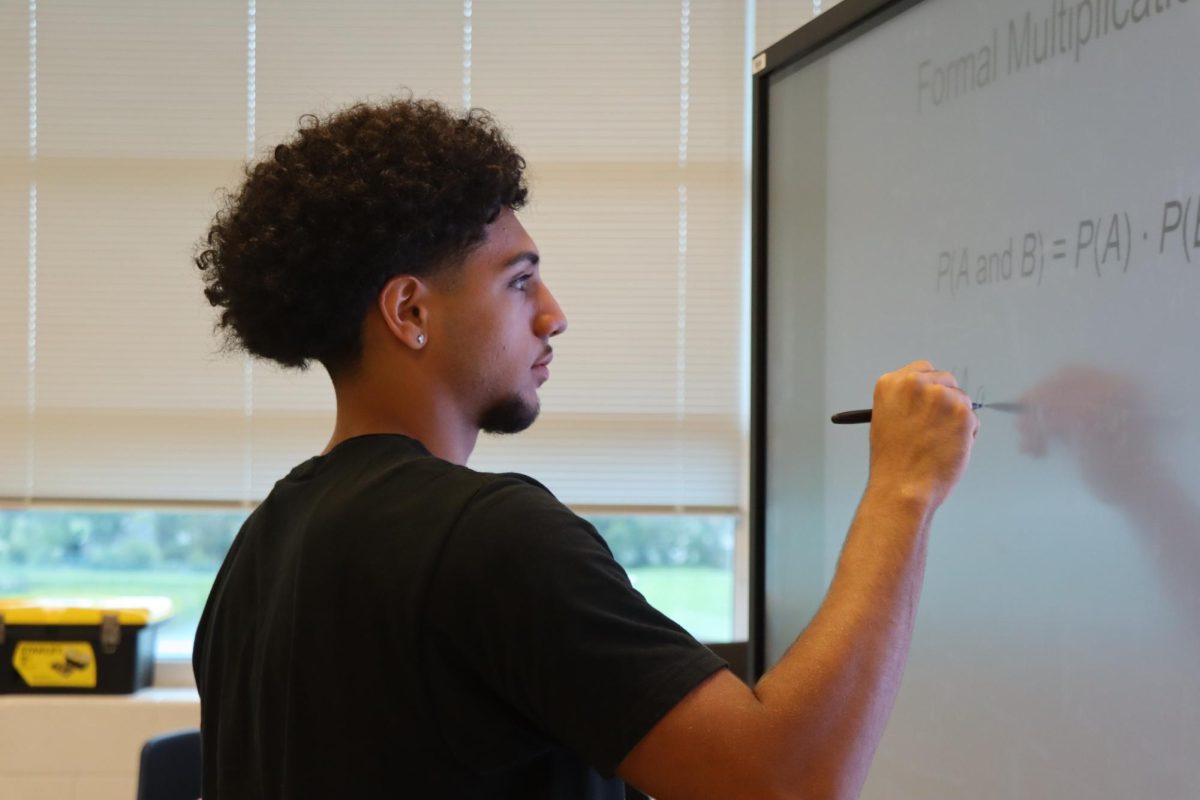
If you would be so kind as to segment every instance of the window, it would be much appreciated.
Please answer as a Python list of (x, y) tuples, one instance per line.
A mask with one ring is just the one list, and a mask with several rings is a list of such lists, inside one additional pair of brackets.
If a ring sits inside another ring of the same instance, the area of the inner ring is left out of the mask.
[(176, 615), (161, 626), (158, 633), (159, 657), (189, 657), (195, 631), (216, 571), (247, 513), (231, 511), (41, 509), (0, 511), (0, 597), (75, 597), (96, 598), (118, 595), (159, 595), (171, 597)]
[(542, 253), (545, 274), (572, 323), (556, 346), (555, 377), (544, 389), (540, 423), (523, 436), (481, 440), (473, 467), (533, 474), (568, 504), (599, 511), (594, 520), (622, 554), (639, 589), (704, 639), (728, 637), (733, 568), (726, 565), (742, 495), (747, 446), (748, 80), (756, 3), (663, 0), (396, 2), (190, 3), (173, 0), (29, 2), (0, 5), (0, 347), (0, 505), (0, 595), (156, 592), (175, 597), (179, 616), (162, 630), (162, 652), (185, 653), (213, 572), (246, 512), (257, 501), (286, 470), (320, 448), (333, 420), (333, 393), (320, 369), (296, 374), (220, 353), (190, 255), (217, 207), (218, 188), (235, 186), (245, 159), (263, 155), (307, 114), (402, 92), (493, 110), (530, 163), (531, 204), (521, 214)]
[[(245, 511), (146, 509), (101, 510), (82, 509), (0, 510), (0, 596), (97, 598), (119, 595), (158, 595), (171, 597), (176, 614), (157, 631), (159, 658), (189, 658), (194, 634), (216, 572), (246, 515)], [(730, 641), (734, 628), (734, 517), (726, 515), (647, 515), (589, 516), (629, 574), (634, 586), (653, 604), (704, 642)]]
[(731, 642), (735, 634), (735, 536), (736, 518), (730, 515), (628, 515), (624, 516), (590, 516), (590, 520), (608, 543), (616, 559), (625, 567), (634, 585), (650, 603), (680, 624), (701, 642)]

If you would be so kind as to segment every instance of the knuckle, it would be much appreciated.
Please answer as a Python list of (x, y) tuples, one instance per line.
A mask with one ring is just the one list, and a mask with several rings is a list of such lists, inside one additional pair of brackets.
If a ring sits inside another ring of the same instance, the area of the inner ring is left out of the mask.
[(900, 387), (908, 391), (919, 391), (927, 382), (920, 373), (908, 372), (899, 376), (898, 382)]

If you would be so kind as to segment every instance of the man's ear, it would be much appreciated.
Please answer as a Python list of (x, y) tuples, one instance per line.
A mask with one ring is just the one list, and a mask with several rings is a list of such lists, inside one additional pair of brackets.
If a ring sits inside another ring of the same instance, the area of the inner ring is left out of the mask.
[(422, 349), (427, 341), (429, 287), (417, 277), (410, 275), (398, 275), (387, 282), (381, 291), (378, 300), (379, 310), (391, 334), (399, 341), (416, 350)]

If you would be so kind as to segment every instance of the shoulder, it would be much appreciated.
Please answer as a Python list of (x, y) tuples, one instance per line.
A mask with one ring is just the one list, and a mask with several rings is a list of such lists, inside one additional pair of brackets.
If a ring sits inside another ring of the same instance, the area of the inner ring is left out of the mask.
[(453, 596), (447, 607), (492, 620), (499, 610), (491, 606), (502, 596), (505, 601), (504, 614), (511, 614), (515, 623), (524, 614), (586, 602), (585, 598), (622, 598), (622, 602), (645, 602), (634, 591), (625, 570), (615, 561), (608, 546), (592, 524), (569, 509), (541, 484), (525, 475), (476, 473), (477, 487), (460, 512), (445, 541), (435, 578), (435, 598)]
[(515, 515), (523, 518), (530, 514), (583, 521), (566, 506), (545, 486), (533, 478), (519, 473), (483, 473), (460, 468), (471, 475), (462, 479), (471, 481), (476, 486), (465, 510), (473, 519), (493, 515), (505, 518)]
[(608, 547), (593, 525), (563, 504), (543, 485), (531, 477), (515, 473), (471, 473), (474, 487), (452, 530), (451, 539), (502, 561), (517, 555), (524, 560), (543, 554), (555, 557), (584, 556), (612, 558)]

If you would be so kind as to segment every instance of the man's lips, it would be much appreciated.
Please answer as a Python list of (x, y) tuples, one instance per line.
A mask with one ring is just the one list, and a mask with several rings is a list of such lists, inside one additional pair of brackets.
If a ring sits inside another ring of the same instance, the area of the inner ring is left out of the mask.
[(553, 353), (548, 353), (533, 365), (532, 370), (539, 377), (541, 382), (547, 381), (549, 375), (548, 365), (553, 360)]

